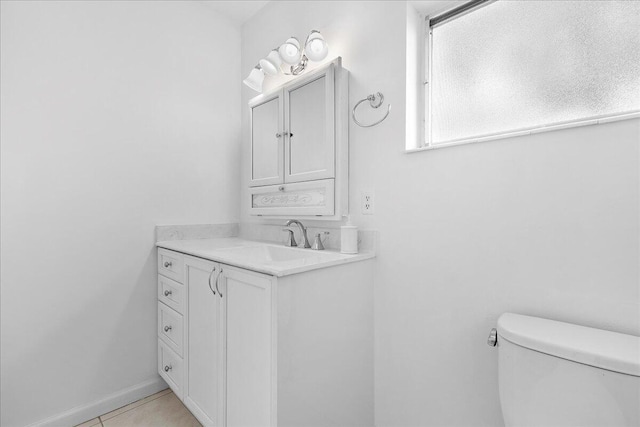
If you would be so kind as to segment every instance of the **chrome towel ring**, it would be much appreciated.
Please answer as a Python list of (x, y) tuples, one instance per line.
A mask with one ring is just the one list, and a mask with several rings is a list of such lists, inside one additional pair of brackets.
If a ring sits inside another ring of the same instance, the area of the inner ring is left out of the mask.
[[(352, 110), (352, 117), (354, 121), (358, 126), (365, 127), (371, 127), (376, 125), (380, 123), (386, 119), (390, 112), (391, 106), (392, 105), (388, 104), (388, 108), (386, 114), (379, 120), (373, 123), (369, 124), (364, 124), (359, 121), (356, 117), (356, 110), (359, 105), (365, 101), (369, 101), (371, 107), (375, 109), (380, 107), (384, 100), (384, 95), (380, 92), (375, 93), (377, 94), (372, 94), (363, 99), (356, 103)], [(376, 103), (376, 97), (380, 99)]]

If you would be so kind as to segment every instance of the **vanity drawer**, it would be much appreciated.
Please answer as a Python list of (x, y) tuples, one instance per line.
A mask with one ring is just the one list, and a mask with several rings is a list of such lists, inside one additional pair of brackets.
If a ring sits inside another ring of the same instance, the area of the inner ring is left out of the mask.
[(158, 299), (165, 304), (179, 313), (184, 315), (184, 285), (161, 275), (158, 275)]
[(158, 273), (170, 278), (180, 283), (183, 283), (184, 260), (182, 254), (161, 248), (158, 248)]
[(181, 356), (183, 355), (183, 316), (159, 301), (158, 306), (158, 336), (174, 351)]
[(160, 338), (158, 341), (158, 371), (161, 376), (167, 383), (178, 397), (181, 401), (183, 398), (183, 359), (170, 349)]

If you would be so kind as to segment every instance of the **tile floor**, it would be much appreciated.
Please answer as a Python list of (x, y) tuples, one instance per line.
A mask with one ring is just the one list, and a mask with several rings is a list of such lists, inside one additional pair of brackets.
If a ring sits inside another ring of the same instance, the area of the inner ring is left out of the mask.
[(169, 388), (155, 394), (108, 413), (79, 425), (77, 427), (168, 427), (201, 427), (201, 425)]

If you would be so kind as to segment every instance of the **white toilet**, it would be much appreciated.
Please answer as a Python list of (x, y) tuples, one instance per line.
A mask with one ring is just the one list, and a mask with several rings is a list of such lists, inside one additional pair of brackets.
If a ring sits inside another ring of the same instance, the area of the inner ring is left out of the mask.
[[(499, 392), (502, 411), (506, 426), (557, 427), (563, 426), (596, 427), (640, 426), (640, 337), (633, 336), (549, 320), (505, 312), (498, 320), (497, 331), (497, 341), (499, 356)], [(496, 341), (490, 337), (490, 343)]]

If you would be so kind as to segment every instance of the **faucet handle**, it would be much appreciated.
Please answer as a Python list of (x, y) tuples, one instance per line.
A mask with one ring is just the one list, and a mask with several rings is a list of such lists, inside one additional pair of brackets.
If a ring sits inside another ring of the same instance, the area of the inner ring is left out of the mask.
[(325, 248), (322, 241), (322, 234), (326, 235), (331, 234), (327, 231), (325, 231), (321, 233), (316, 233), (315, 239), (313, 244), (311, 248), (313, 250), (324, 250)]
[(293, 230), (288, 228), (285, 228), (281, 230), (289, 232), (289, 235), (287, 236), (287, 240), (285, 244), (286, 246), (293, 247), (297, 247), (297, 243), (294, 236), (294, 232)]

